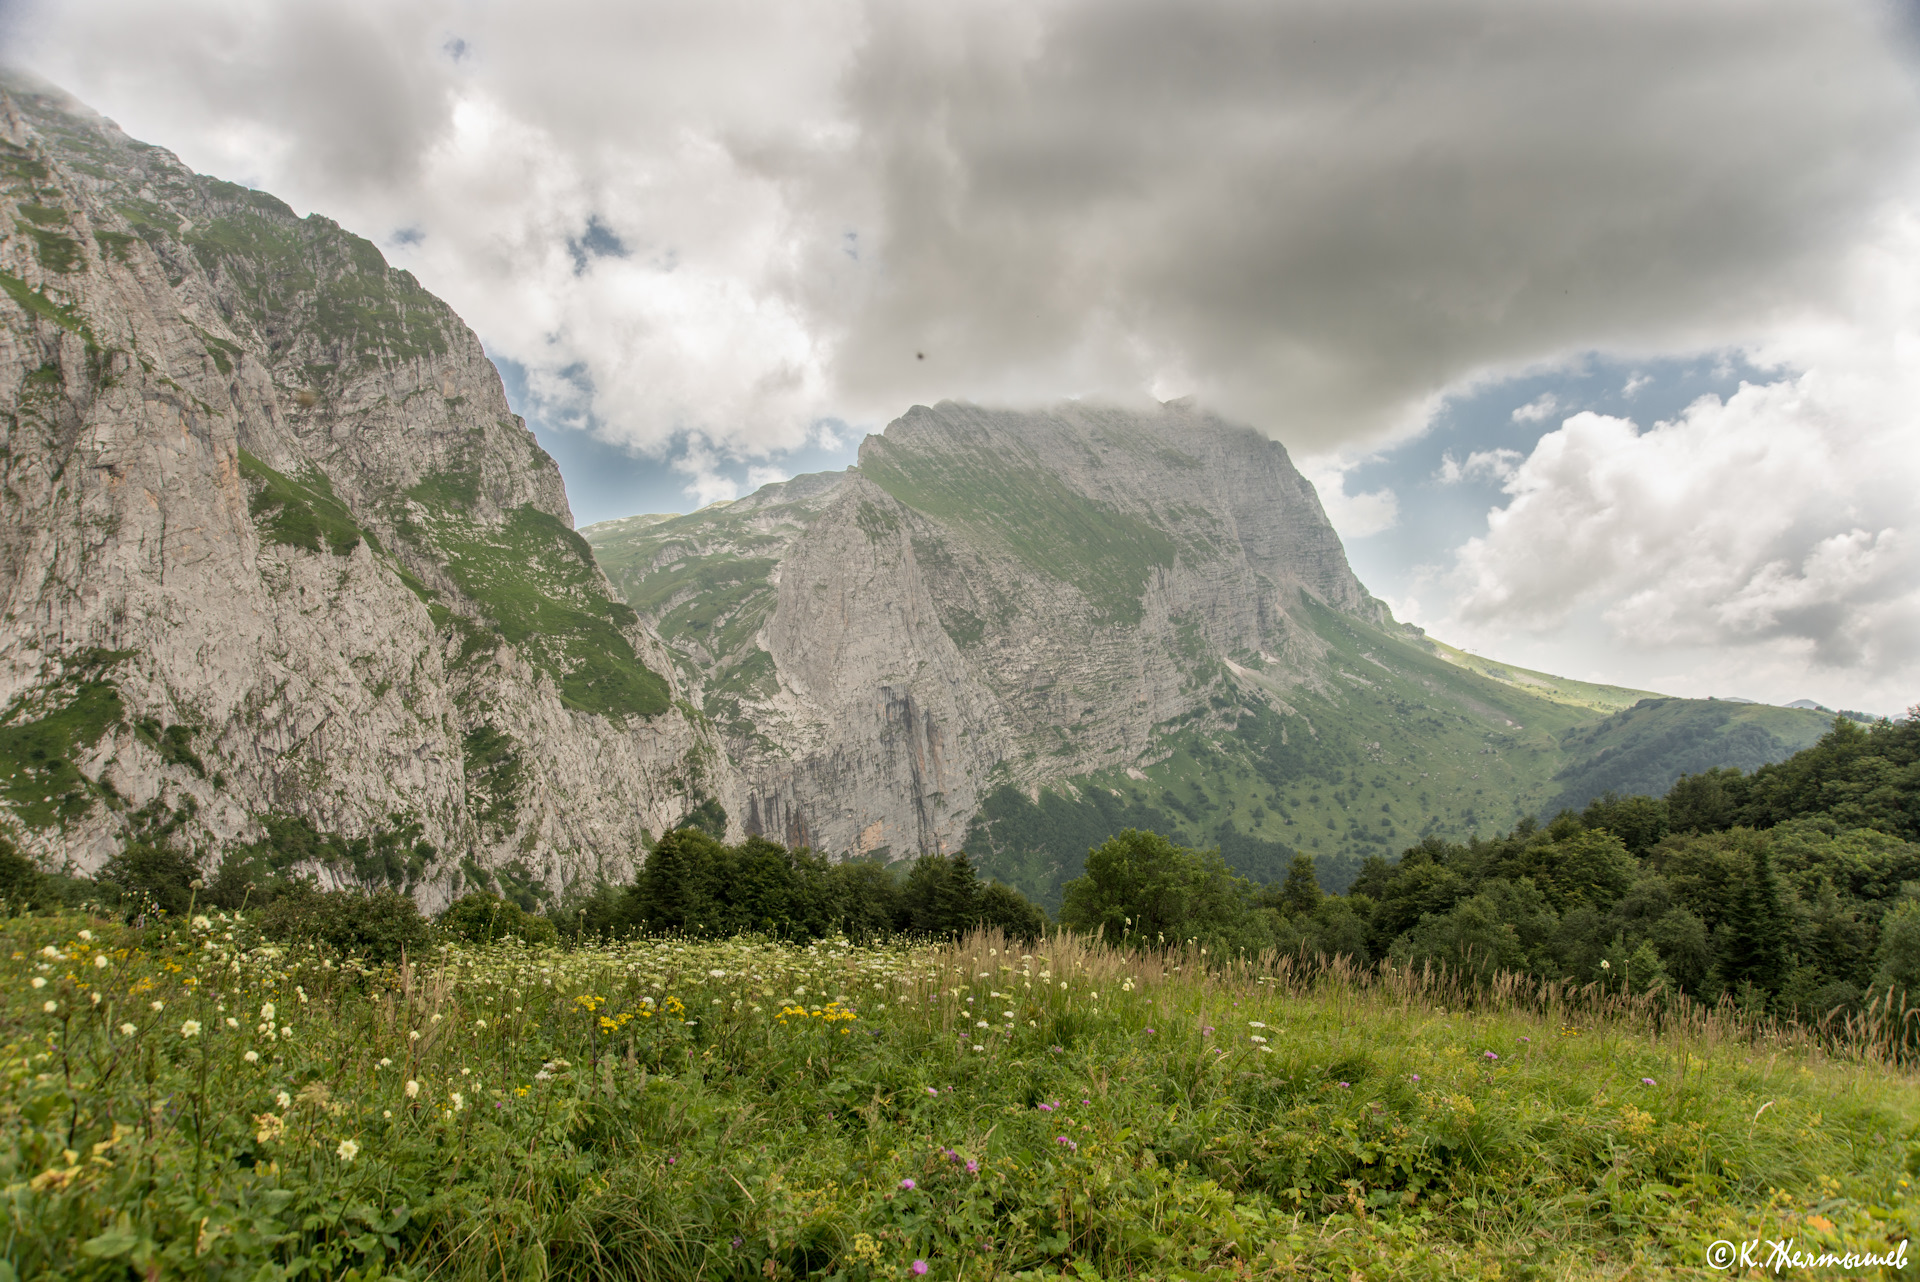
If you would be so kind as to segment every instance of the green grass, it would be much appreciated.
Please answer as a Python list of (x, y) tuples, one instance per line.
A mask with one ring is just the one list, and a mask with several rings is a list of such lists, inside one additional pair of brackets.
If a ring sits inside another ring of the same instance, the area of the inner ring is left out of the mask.
[(90, 666), (79, 676), (19, 700), (0, 717), (0, 792), (11, 815), (32, 829), (48, 829), (85, 816), (103, 793), (100, 785), (83, 775), (74, 761), (124, 718), (124, 707), (115, 685), (100, 674), (114, 656)]
[(245, 450), (239, 450), (240, 473), (255, 485), (249, 509), (265, 536), (272, 541), (318, 553), (324, 548), (335, 555), (348, 555), (363, 539), (377, 552), (380, 546), (373, 536), (359, 526), (348, 509), (334, 497), (329, 481), (315, 470), (300, 482), (272, 469)]
[(1082, 494), (1026, 460), (1002, 457), (985, 450), (927, 455), (881, 437), (871, 438), (862, 454), (861, 473), (907, 507), (993, 540), (1034, 571), (1073, 584), (1108, 622), (1135, 624), (1143, 617), (1142, 599), (1148, 579), (1156, 568), (1172, 568), (1179, 548), (1172, 535), (1142, 519)]
[(43, 291), (31, 288), (21, 279), (0, 271), (0, 291), (4, 293), (29, 314), (48, 321), (84, 338), (91, 349), (96, 345), (90, 328), (73, 305), (56, 303), (47, 297)]
[(497, 633), (555, 680), (564, 705), (604, 716), (655, 716), (669, 708), (669, 685), (641, 661), (622, 629), (636, 625), (637, 617), (629, 606), (607, 597), (587, 542), (556, 518), (529, 505), (516, 509), (502, 527), (488, 527), (449, 510), (431, 517), (426, 539), (444, 555), (449, 575), (492, 621)]
[(0, 1175), (9, 1190), (3, 1252), (19, 1277), (770, 1278), (908, 1279), (920, 1260), (928, 1277), (1617, 1277), (1699, 1272), (1711, 1241), (1786, 1238), (1808, 1249), (1884, 1251), (1919, 1228), (1920, 1094), (1905, 1072), (1725, 1018), (1513, 986), (1478, 996), (1402, 973), (1300, 972), (1281, 962), (1114, 952), (1058, 939), (1021, 954), (988, 937), (951, 949), (660, 940), (582, 949), (445, 948), (398, 970), (260, 943), (246, 922), (219, 917), (136, 932), (96, 919), (15, 919), (0, 928), (5, 1049), (0, 1049)]

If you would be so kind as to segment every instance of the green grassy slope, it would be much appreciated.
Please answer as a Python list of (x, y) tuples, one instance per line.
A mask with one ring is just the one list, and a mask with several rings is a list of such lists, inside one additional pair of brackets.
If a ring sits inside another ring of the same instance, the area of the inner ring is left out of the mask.
[(1067, 780), (1034, 798), (1005, 787), (992, 794), (969, 833), (969, 846), (984, 868), (1052, 907), (1061, 882), (1078, 874), (1086, 850), (1122, 826), (1150, 827), (1196, 846), (1219, 846), (1231, 865), (1259, 880), (1279, 879), (1296, 849), (1314, 855), (1328, 888), (1345, 888), (1368, 855), (1392, 856), (1430, 833), (1453, 837), (1499, 829), (1541, 809), (1557, 792), (1553, 777), (1566, 765), (1560, 737), (1596, 717), (1586, 706), (1558, 702), (1458, 665), (1407, 636), (1335, 612), (1308, 599), (1303, 613), (1328, 647), (1329, 680), (1322, 687), (1287, 686), (1269, 677), (1257, 656), (1214, 661), (1208, 701), (1187, 723), (1162, 726), (1164, 759), (1146, 768)]

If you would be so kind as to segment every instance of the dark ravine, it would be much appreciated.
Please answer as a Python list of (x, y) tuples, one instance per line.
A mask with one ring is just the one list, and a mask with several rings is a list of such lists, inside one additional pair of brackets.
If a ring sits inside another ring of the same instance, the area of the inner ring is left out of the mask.
[[(460, 318), (361, 238), (258, 192), (196, 174), (45, 85), (0, 78), (0, 484), (9, 517), (0, 533), (0, 825), (46, 865), (93, 870), (135, 832), (170, 823), (207, 859), (258, 842), (332, 881), (400, 882), (430, 907), (476, 882), (552, 904), (599, 880), (626, 881), (656, 835), (689, 816), (829, 852), (899, 857), (969, 847), (989, 869), (1042, 897), (1114, 826), (1151, 825), (1267, 876), (1304, 848), (1336, 886), (1369, 854), (1390, 854), (1423, 835), (1492, 831), (1593, 779), (1625, 777), (1689, 733), (1687, 708), (1595, 729), (1645, 694), (1487, 668), (1398, 625), (1356, 579), (1312, 489), (1276, 442), (1183, 402), (1134, 410), (1080, 403), (1023, 413), (949, 402), (913, 408), (863, 445), (857, 469), (795, 479), (687, 516), (628, 518), (575, 532), (558, 469), (508, 407), (498, 375)], [(1702, 734), (1686, 741), (1755, 750), (1759, 737)], [(1783, 756), (1800, 730), (1767, 722)]]

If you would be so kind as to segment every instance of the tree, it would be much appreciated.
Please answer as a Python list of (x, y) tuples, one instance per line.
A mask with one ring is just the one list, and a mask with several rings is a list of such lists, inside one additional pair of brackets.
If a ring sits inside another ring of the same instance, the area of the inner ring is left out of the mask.
[(1746, 983), (1769, 993), (1777, 990), (1784, 976), (1785, 958), (1783, 935), (1784, 924), (1777, 887), (1764, 843), (1752, 850), (1749, 876), (1735, 883), (1731, 905), (1719, 930), (1722, 980), (1731, 989)]
[(1280, 894), (1281, 909), (1290, 916), (1310, 914), (1319, 906), (1323, 893), (1318, 882), (1315, 865), (1311, 856), (1297, 852), (1289, 866), (1288, 874)]
[(1195, 938), (1218, 945), (1257, 946), (1272, 942), (1256, 924), (1250, 907), (1251, 887), (1228, 869), (1217, 851), (1201, 852), (1179, 847), (1158, 834), (1128, 828), (1089, 853), (1084, 874), (1063, 886), (1062, 922), (1077, 929), (1102, 932), (1111, 943), (1127, 939), (1142, 945), (1171, 944)]

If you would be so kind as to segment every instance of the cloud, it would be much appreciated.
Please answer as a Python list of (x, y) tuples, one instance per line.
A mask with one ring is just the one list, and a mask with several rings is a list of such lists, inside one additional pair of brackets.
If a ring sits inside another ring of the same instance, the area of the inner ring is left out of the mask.
[(1920, 399), (1920, 222), (1907, 216), (1890, 224), (1877, 244), (1856, 254), (1847, 274), (1857, 306), (1852, 317), (1783, 334), (1751, 356), (1784, 372), (1772, 381), (1744, 384), (1729, 398), (1703, 397), (1674, 420), (1643, 427), (1626, 419), (1581, 412), (1544, 436), (1504, 479), (1505, 504), (1488, 513), (1488, 532), (1461, 547), (1449, 584), (1454, 596), (1448, 625), (1472, 636), (1546, 634), (1596, 623), (1615, 645), (1647, 655), (1697, 652), (1703, 664), (1693, 677), (1747, 671), (1779, 688), (1793, 672), (1843, 673), (1890, 708), (1904, 705), (1920, 682), (1920, 526), (1912, 496), (1920, 490), (1920, 453), (1912, 449), (1913, 407)]
[(1558, 398), (1553, 392), (1544, 393), (1533, 401), (1512, 411), (1511, 418), (1513, 422), (1541, 422), (1549, 418), (1559, 404)]
[(1378, 533), (1393, 527), (1399, 518), (1399, 499), (1391, 488), (1384, 487), (1362, 494), (1348, 494), (1345, 489), (1346, 473), (1358, 465), (1357, 461), (1328, 457), (1301, 459), (1298, 464), (1302, 473), (1314, 486), (1328, 519), (1342, 538), (1350, 540)]
[(1384, 0), (1372, 5), (1130, 0), (821, 0), (802, 6), (723, 0), (492, 5), (470, 0), (175, 0), (28, 0), (12, 17), (15, 55), (193, 165), (265, 187), (377, 237), (513, 361), (561, 416), (655, 453), (693, 434), (742, 458), (800, 448), (823, 417), (874, 424), (917, 400), (1029, 401), (1179, 388), (1310, 452), (1328, 452), (1419, 423), (1436, 393), (1461, 381), (1587, 349), (1654, 351), (1763, 340), (1786, 318), (1830, 303), (1835, 264), (1908, 174), (1915, 127), (1912, 77), (1878, 7), (1813, 0), (1577, 0), (1526, 7), (1495, 0)]
[(1518, 451), (1506, 448), (1496, 448), (1491, 450), (1471, 452), (1463, 463), (1449, 453), (1443, 455), (1442, 465), (1435, 475), (1435, 480), (1442, 485), (1452, 485), (1468, 480), (1505, 482), (1512, 476), (1524, 456)]

